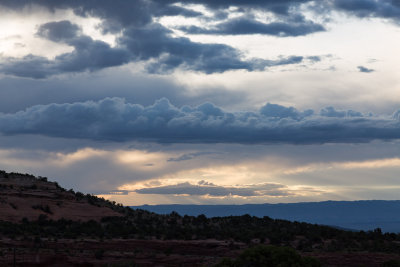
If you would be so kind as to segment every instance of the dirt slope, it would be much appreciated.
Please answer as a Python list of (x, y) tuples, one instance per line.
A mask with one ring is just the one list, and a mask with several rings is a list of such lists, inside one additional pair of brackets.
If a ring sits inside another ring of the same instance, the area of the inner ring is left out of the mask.
[(67, 191), (60, 187), (55, 182), (48, 182), (46, 178), (36, 178), (32, 175), (28, 175), (15, 173), (7, 173), (0, 171), (0, 220), (15, 222), (19, 222), (24, 218), (31, 220), (36, 220), (41, 215), (47, 216), (47, 218), (56, 220), (63, 218), (73, 220), (87, 221), (92, 219), (99, 220), (103, 217), (110, 216), (123, 216), (107, 206), (96, 203), (91, 203), (84, 197), (71, 191)]

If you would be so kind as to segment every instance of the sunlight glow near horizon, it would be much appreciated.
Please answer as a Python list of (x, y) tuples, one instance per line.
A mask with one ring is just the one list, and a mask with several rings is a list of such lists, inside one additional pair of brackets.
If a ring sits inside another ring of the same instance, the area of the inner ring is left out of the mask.
[[(131, 179), (140, 179), (133, 183), (127, 183), (114, 187), (114, 190), (123, 190), (134, 191), (138, 189), (168, 186), (173, 186), (184, 183), (201, 186), (203, 180), (218, 187), (249, 188), (243, 181), (255, 186), (264, 183), (275, 183), (280, 184), (291, 193), (287, 196), (274, 196), (262, 195), (249, 197), (232, 195), (222, 196), (179, 194), (164, 195), (156, 194), (142, 194), (131, 192), (126, 195), (112, 195), (102, 194), (98, 196), (132, 205), (167, 203), (187, 203), (191, 198), (198, 199), (192, 203), (202, 203), (214, 200), (220, 203), (243, 203), (286, 202), (307, 201), (315, 198), (322, 199), (326, 198), (340, 200), (340, 194), (347, 199), (351, 199), (359, 194), (361, 180), (357, 178), (352, 181), (346, 178), (346, 174), (355, 177), (362, 177), (366, 170), (370, 170), (376, 173), (390, 173), (393, 178), (387, 177), (381, 181), (386, 185), (379, 185), (379, 180), (364, 180), (364, 188), (372, 191), (371, 199), (377, 199), (381, 191), (389, 191), (396, 190), (400, 185), (394, 178), (400, 169), (400, 161), (399, 157), (380, 159), (374, 159), (359, 161), (342, 161), (338, 162), (301, 164), (296, 166), (284, 158), (261, 158), (236, 162), (232, 165), (222, 158), (211, 164), (200, 158), (192, 160), (189, 165), (184, 162), (168, 162), (167, 159), (180, 155), (175, 153), (171, 154), (136, 150), (124, 150), (111, 151), (88, 148), (84, 148), (72, 153), (51, 153), (41, 152), (41, 157), (36, 160), (19, 158), (21, 151), (0, 150), (0, 159), (7, 170), (17, 169), (28, 172), (39, 173), (47, 166), (51, 166), (55, 173), (71, 170), (75, 168), (81, 169), (88, 162), (116, 168), (124, 166), (128, 173), (132, 171), (141, 171), (140, 177), (130, 176)], [(337, 182), (333, 182), (332, 175), (339, 178)], [(100, 168), (96, 171), (101, 175), (104, 168)], [(93, 169), (86, 169), (83, 173), (93, 172)], [(340, 192), (347, 192), (345, 196)], [(151, 202), (145, 202), (151, 198)], [(194, 167), (199, 165), (204, 167)]]

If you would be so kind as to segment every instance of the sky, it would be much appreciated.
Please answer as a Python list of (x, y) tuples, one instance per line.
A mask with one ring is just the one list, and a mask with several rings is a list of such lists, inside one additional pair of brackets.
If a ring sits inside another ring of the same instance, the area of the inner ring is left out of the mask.
[(279, 203), (332, 200), (398, 199), (400, 188), (400, 76), (398, 71), (400, 36), (400, 0), (230, 0), (112, 0), (0, 0), (0, 169), (44, 176), (68, 189), (94, 194), (127, 205), (158, 204), (218, 204)]

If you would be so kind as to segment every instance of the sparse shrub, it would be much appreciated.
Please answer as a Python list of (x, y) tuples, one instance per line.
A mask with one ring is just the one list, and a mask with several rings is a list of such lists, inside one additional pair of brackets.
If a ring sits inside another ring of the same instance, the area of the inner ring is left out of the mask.
[(37, 209), (41, 210), (46, 213), (50, 214), (54, 214), (53, 213), (48, 205), (43, 206), (42, 204), (38, 205), (33, 205), (32, 207), (33, 209)]
[(34, 190), (38, 189), (37, 185), (35, 184), (34, 184), (30, 187), (29, 188), (29, 189), (33, 189)]
[(95, 252), (95, 258), (100, 260), (101, 259), (104, 257), (104, 250), (102, 249), (98, 250)]
[(47, 177), (43, 177), (39, 176), (38, 179), (43, 182), (47, 182), (48, 181)]
[(215, 266), (222, 267), (227, 267), (252, 266), (256, 267), (261, 266), (271, 266), (304, 267), (316, 267), (321, 266), (318, 260), (308, 257), (303, 257), (299, 254), (292, 248), (284, 247), (268, 246), (261, 245), (251, 248), (247, 249), (235, 260), (225, 259)]
[(389, 260), (384, 262), (382, 265), (382, 267), (400, 267), (400, 260), (396, 260), (392, 259), (394, 260)]

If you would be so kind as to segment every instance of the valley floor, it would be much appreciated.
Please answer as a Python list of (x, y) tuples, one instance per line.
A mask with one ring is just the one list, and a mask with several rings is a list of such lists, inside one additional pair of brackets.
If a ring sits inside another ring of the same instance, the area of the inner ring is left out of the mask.
[[(212, 266), (225, 257), (233, 258), (239, 255), (248, 245), (238, 242), (210, 240), (189, 241), (167, 240), (163, 241), (159, 240), (113, 239), (107, 240), (85, 239), (70, 239), (48, 240), (43, 239), (27, 240), (21, 240), (1, 239), (0, 244), (0, 266), (25, 266), (143, 266)], [(394, 254), (359, 252), (350, 253), (346, 252), (312, 252), (301, 254), (319, 259), (323, 266), (381, 266), (385, 262), (393, 259), (400, 260), (400, 256)]]

